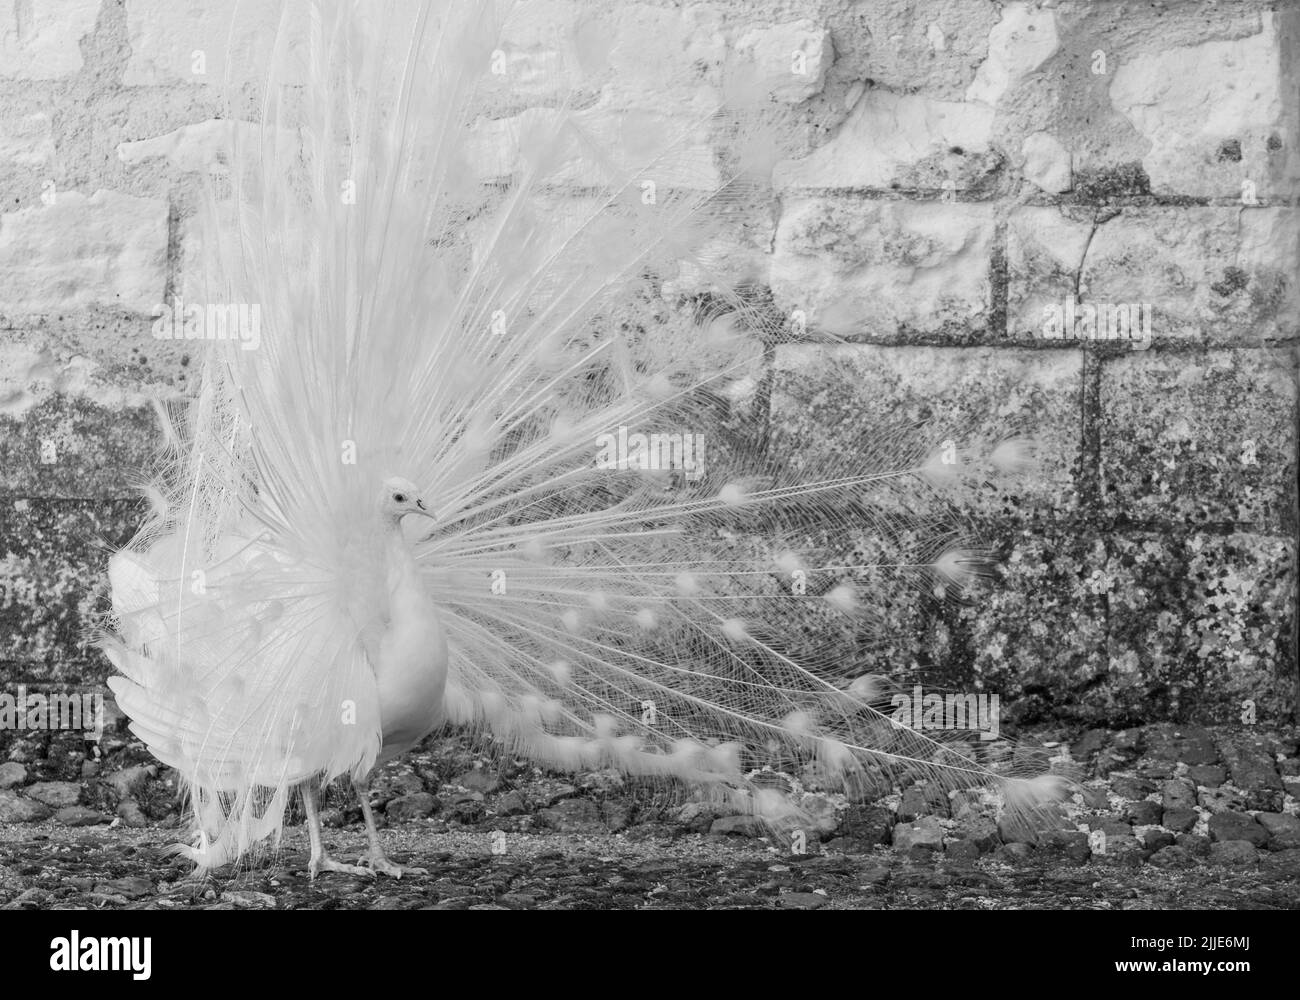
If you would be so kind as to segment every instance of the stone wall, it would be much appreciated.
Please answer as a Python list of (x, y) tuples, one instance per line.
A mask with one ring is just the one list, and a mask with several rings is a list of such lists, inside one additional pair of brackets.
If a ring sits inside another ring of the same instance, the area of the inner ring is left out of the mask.
[[(1248, 702), (1260, 719), (1277, 722), (1294, 710), (1296, 686), (1296, 345), (1300, 292), (1300, 4), (1279, 0), (1001, 3), (990, 0), (734, 0), (711, 3), (603, 3), (584, 7), (613, 37), (594, 88), (634, 94), (709, 84), (746, 63), (807, 121), (808, 155), (782, 166), (769, 229), (746, 261), (805, 340), (781, 346), (775, 365), (824, 385), (823, 433), (902, 413), (949, 422), (975, 433), (1030, 433), (1040, 441), (1041, 475), (1022, 489), (982, 494), (974, 509), (1002, 562), (999, 581), (980, 602), (897, 623), (887, 656), (893, 669), (1001, 691), (1005, 713), (1118, 724), (1167, 718), (1237, 719)], [(184, 286), (199, 174), (211, 164), (221, 80), (253, 75), (274, 22), (270, 4), (212, 0), (0, 0), (0, 669), (6, 682), (97, 683), (106, 665), (83, 641), (86, 617), (103, 603), (105, 554), (130, 537), (139, 509), (134, 488), (157, 443), (149, 399), (185, 391), (191, 364), (183, 345), (152, 340), (150, 310)], [(538, 79), (582, 33), (573, 30), (584, 4), (535, 0), (505, 47), (518, 80)], [(1150, 344), (1044, 337), (1045, 306), (1141, 305), (1151, 322)]]

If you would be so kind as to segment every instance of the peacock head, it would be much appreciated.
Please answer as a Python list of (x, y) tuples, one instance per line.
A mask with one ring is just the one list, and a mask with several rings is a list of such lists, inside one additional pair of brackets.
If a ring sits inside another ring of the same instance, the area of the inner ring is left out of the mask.
[(436, 519), (436, 515), (428, 509), (419, 494), (418, 488), (411, 481), (398, 477), (391, 477), (384, 480), (384, 489), (381, 498), (381, 511), (385, 520), (395, 523), (407, 514), (414, 514)]

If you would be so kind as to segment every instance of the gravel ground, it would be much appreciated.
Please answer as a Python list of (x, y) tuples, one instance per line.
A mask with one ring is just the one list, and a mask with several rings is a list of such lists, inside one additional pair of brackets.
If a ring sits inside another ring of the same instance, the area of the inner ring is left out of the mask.
[[(0, 830), (0, 890), (14, 897), (8, 908), (240, 909), (247, 908), (362, 909), (645, 909), (668, 908), (711, 909), (1006, 909), (1029, 908), (1110, 909), (1300, 909), (1300, 851), (1279, 852), (1246, 869), (1196, 862), (1183, 869), (1094, 861), (1080, 863), (1042, 851), (1014, 864), (986, 859), (956, 863), (939, 854), (916, 860), (881, 846), (864, 855), (790, 855), (700, 835), (635, 841), (620, 835), (520, 835), (511, 837), (505, 856), (492, 855), (492, 834), (465, 832), (435, 834), (410, 824), (386, 834), (391, 856), (403, 863), (429, 868), (430, 875), (375, 879), (328, 873), (308, 882), (306, 840), (302, 829), (292, 831), (278, 853), (249, 872), (195, 879), (181, 862), (160, 856), (171, 838), (162, 831), (70, 830), (49, 827)], [(361, 830), (330, 837), (338, 857), (350, 860), (365, 847)]]
[[(381, 772), (371, 791), (392, 860), (430, 871), (397, 879), (326, 873), (309, 882), (305, 828), (294, 816), (279, 847), (241, 869), (198, 878), (165, 848), (187, 836), (172, 774), (156, 767), (130, 737), (105, 735), (99, 757), (65, 737), (10, 742), (0, 770), (0, 909), (421, 909), (887, 908), (896, 909), (1300, 909), (1300, 770), (1294, 732), (1160, 726), (1128, 731), (1042, 734), (1037, 742), (1077, 763), (1084, 781), (1079, 793), (1032, 831), (1007, 826), (978, 798), (904, 782), (877, 801), (853, 802), (774, 771), (770, 781), (792, 787), (816, 821), (804, 837), (775, 844), (745, 817), (724, 815), (708, 804), (637, 793), (606, 772), (564, 777), (542, 773), (523, 761), (484, 759), (462, 740), (440, 739)], [(334, 857), (352, 863), (366, 843), (358, 805), (333, 788), (325, 802), (326, 840)]]

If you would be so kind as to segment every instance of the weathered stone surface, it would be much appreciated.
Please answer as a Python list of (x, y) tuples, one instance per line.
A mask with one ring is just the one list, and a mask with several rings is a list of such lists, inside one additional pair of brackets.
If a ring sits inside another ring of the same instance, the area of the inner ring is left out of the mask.
[(896, 93), (874, 88), (863, 95), (832, 139), (805, 157), (779, 164), (773, 178), (778, 186), (788, 188), (944, 189), (954, 193), (976, 187), (998, 164), (989, 154), (994, 110), (982, 104), (937, 100), (921, 95)]
[[(968, 507), (999, 515), (1029, 515), (1050, 506), (1058, 513), (1068, 512), (1077, 501), (1076, 481), (1079, 459), (1078, 412), (1081, 388), (1081, 358), (1073, 353), (973, 348), (957, 352), (931, 347), (890, 348), (864, 344), (843, 346), (793, 345), (780, 347), (777, 354), (778, 385), (773, 400), (775, 443), (799, 469), (812, 470), (857, 448), (862, 429), (926, 424), (925, 436), (914, 444), (933, 453), (935, 487)], [(1020, 476), (996, 468), (996, 446), (1028, 432), (1031, 427), (1035, 440), (1033, 473)], [(945, 466), (943, 450), (952, 441), (954, 462)], [(988, 482), (962, 481), (962, 472)]]
[(794, 326), (851, 338), (894, 338), (902, 334), (934, 336), (946, 332), (949, 339), (965, 339), (988, 323), (991, 298), (988, 270), (991, 260), (995, 222), (990, 206), (970, 203), (863, 201), (858, 199), (797, 197), (786, 200), (777, 231), (771, 265), (771, 285), (779, 307), (791, 318)]
[(1042, 339), (1046, 306), (1065, 308), (1066, 297), (1075, 297), (1081, 322), (1083, 303), (1105, 306), (1132, 304), (1150, 308), (1151, 343), (1190, 341), (1212, 345), (1260, 343), (1264, 338), (1292, 336), (1300, 295), (1300, 284), (1293, 279), (1300, 266), (1300, 211), (1290, 208), (1237, 209), (1212, 207), (1128, 207), (1096, 223), (1092, 213), (1053, 207), (1025, 206), (1012, 213), (1008, 227), (1008, 327), (1016, 337)]
[(100, 0), (60, 0), (60, 3), (10, 4), (0, 5), (0, 76), (26, 80), (53, 80), (73, 74), (81, 69), (82, 57), (79, 43), (94, 27), (101, 5)]
[(1131, 354), (1110, 359), (1104, 364), (1101, 391), (1101, 468), (1103, 500), (1111, 515), (1157, 521), (1168, 517), (1184, 523), (1229, 522), (1267, 532), (1279, 532), (1295, 490), (1297, 389), (1289, 352), (1238, 350), (1171, 356)]
[(742, 34), (734, 44), (735, 56), (740, 65), (732, 68), (733, 73), (745, 73), (745, 82), (756, 94), (766, 94), (786, 103), (798, 103), (821, 91), (834, 53), (829, 32), (810, 19), (801, 19), (768, 27), (750, 29)]
[(1153, 532), (1110, 534), (1105, 584), (1109, 607), (1109, 694), (1119, 702), (1141, 707), (1147, 719), (1168, 713), (1218, 721), (1239, 717), (1247, 700), (1262, 718), (1282, 718), (1289, 710), (1295, 687), (1278, 681), (1288, 668), (1287, 644), (1294, 605), (1293, 544), (1282, 538), (1247, 534)]
[(148, 314), (162, 301), (166, 276), (168, 244), (168, 207), (165, 201), (101, 190), (89, 197), (77, 191), (53, 191), (53, 202), (0, 215), (0, 270), (7, 278), (0, 290), (0, 312), (22, 314), (83, 309), (94, 305)]
[(0, 502), (0, 564), (0, 667), (14, 684), (24, 679), (31, 683), (66, 683), (99, 682), (108, 666), (103, 657), (89, 646), (85, 627), (106, 595), (106, 540), (113, 549), (126, 543), (134, 533), (141, 512), (139, 501), (110, 502), (29, 500), (12, 500)]
[[(123, 81), (126, 86), (190, 83), (204, 83), (221, 87), (229, 74), (236, 84), (257, 78), (259, 67), (265, 67), (275, 40), (281, 13), (281, 4), (244, 5), (232, 0), (213, 0), (200, 4), (177, 4), (162, 0), (135, 0), (127, 6), (127, 29), (131, 52)], [(301, 82), (297, 76), (290, 75), (284, 82)], [(305, 24), (300, 15), (295, 24)], [(302, 0), (290, 0), (303, 6)]]
[(1072, 183), (1071, 155), (1059, 139), (1047, 132), (1041, 131), (1027, 136), (1021, 148), (1024, 161), (1021, 167), (1021, 175), (1047, 193), (1057, 194), (1070, 190)]
[(1001, 19), (990, 32), (988, 54), (967, 91), (967, 99), (993, 105), (997, 104), (1007, 90), (1032, 73), (1054, 53), (1058, 45), (1058, 38), (1055, 11), (1024, 3), (1013, 3), (1003, 6)]
[(51, 161), (55, 155), (51, 118), (44, 112), (32, 112), (0, 125), (0, 166), (6, 163), (27, 169), (43, 166)]
[(158, 420), (151, 408), (112, 408), (83, 397), (49, 394), (16, 419), (0, 414), (0, 496), (90, 499), (138, 497), (141, 473), (157, 450)]
[(1289, 193), (1277, 190), (1271, 182), (1284, 154), (1280, 148), (1270, 148), (1270, 141), (1286, 131), (1279, 43), (1275, 26), (1277, 14), (1265, 11), (1260, 16), (1260, 32), (1244, 38), (1208, 41), (1194, 46), (1170, 46), (1121, 61), (1110, 84), (1109, 99), (1151, 145), (1142, 161), (1155, 193), (1217, 197), (1241, 197), (1243, 182), (1250, 182), (1261, 196)]

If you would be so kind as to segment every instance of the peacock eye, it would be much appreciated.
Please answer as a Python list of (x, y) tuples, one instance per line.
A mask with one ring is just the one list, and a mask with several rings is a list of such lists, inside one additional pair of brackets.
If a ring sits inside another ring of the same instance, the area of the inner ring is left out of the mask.
[(401, 503), (406, 502), (406, 496), (401, 493), (396, 493), (393, 498), (396, 502)]

